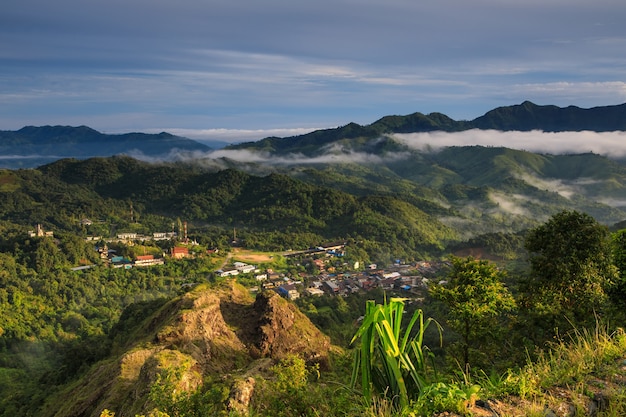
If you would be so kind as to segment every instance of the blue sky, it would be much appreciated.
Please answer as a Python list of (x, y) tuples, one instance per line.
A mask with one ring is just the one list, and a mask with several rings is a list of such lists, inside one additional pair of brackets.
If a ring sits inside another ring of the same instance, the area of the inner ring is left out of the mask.
[(106, 0), (4, 0), (0, 20), (0, 130), (14, 130), (26, 125), (86, 125), (106, 133), (167, 131), (198, 139), (253, 140), (271, 135), (288, 136), (319, 128), (333, 127), (351, 122), (368, 124), (385, 115), (442, 112), (456, 119), (472, 119), (493, 108), (529, 100), (539, 104), (573, 105), (585, 107), (626, 103), (626, 3), (622, 0), (474, 0), (319, 0), (315, 1), (257, 0)]

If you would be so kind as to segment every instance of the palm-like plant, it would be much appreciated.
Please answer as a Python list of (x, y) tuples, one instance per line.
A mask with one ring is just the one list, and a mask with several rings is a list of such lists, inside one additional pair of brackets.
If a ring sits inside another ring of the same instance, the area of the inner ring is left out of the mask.
[[(441, 326), (431, 318), (425, 320), (422, 310), (416, 310), (406, 328), (402, 328), (405, 299), (393, 298), (387, 303), (377, 304), (371, 300), (367, 302), (365, 315), (362, 323), (352, 340), (360, 339), (360, 348), (355, 350), (351, 385), (355, 387), (360, 373), (361, 387), (364, 396), (370, 400), (377, 396), (383, 396), (390, 399), (401, 408), (407, 407), (410, 400), (416, 399), (427, 383), (427, 356), (432, 354), (423, 344), (423, 335), (430, 323), (435, 323), (441, 336)], [(414, 326), (416, 331), (412, 336)]]

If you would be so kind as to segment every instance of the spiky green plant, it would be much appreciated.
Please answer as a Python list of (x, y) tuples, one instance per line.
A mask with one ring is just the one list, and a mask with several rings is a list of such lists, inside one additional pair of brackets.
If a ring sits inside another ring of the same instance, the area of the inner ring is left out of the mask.
[(422, 310), (416, 310), (405, 329), (402, 325), (405, 299), (391, 298), (388, 303), (378, 304), (371, 300), (367, 302), (365, 315), (362, 323), (352, 340), (352, 343), (360, 338), (360, 347), (355, 350), (351, 383), (354, 388), (360, 375), (360, 383), (362, 392), (365, 398), (371, 400), (377, 397), (387, 397), (400, 408), (408, 406), (410, 400), (416, 399), (427, 384), (427, 357), (433, 353), (423, 344), (424, 333), (431, 323), (436, 323), (441, 339), (441, 326), (431, 318), (425, 320)]

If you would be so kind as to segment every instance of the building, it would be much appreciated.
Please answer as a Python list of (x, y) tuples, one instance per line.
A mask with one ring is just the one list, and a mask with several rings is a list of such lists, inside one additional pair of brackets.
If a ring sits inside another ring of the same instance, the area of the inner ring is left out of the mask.
[(232, 267), (226, 267), (226, 268), (216, 271), (217, 275), (221, 277), (234, 276), (238, 275), (240, 271), (236, 268)]
[(239, 272), (244, 273), (248, 273), (252, 272), (256, 270), (256, 266), (246, 264), (241, 262), (236, 262), (235, 261), (234, 266)]
[(145, 266), (162, 265), (165, 263), (164, 262), (163, 258), (154, 258), (154, 255), (139, 255), (141, 256), (137, 256), (134, 262), (134, 266)]
[(136, 240), (138, 237), (137, 233), (129, 232), (127, 233), (123, 233), (117, 234), (117, 238), (121, 240)]
[(36, 230), (34, 231), (28, 231), (29, 237), (52, 237), (54, 236), (52, 231), (45, 231), (41, 225), (42, 224), (37, 224), (36, 226)]
[(338, 294), (339, 292), (339, 287), (336, 282), (332, 281), (324, 281), (324, 285), (329, 293), (332, 295)]
[(294, 300), (300, 297), (300, 295), (296, 289), (295, 285), (291, 284), (284, 284), (286, 285), (281, 285), (278, 289), (278, 293), (284, 297), (290, 299), (290, 300)]
[(189, 249), (186, 247), (173, 247), (171, 250), (171, 254), (172, 258), (177, 259), (186, 258), (184, 257), (189, 257)]
[(324, 295), (324, 291), (319, 288), (314, 287), (310, 287), (306, 289), (306, 291), (307, 293), (312, 296), (319, 296)]

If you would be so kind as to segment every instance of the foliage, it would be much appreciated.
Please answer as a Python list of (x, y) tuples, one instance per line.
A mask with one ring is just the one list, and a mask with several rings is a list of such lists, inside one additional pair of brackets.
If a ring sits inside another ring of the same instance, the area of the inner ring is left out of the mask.
[(450, 260), (452, 265), (447, 277), (448, 281), (438, 285), (431, 285), (429, 289), (432, 296), (444, 302), (449, 310), (446, 320), (462, 337), (461, 357), (462, 365), (467, 369), (470, 364), (470, 350), (479, 339), (484, 346), (484, 340), (494, 336), (493, 329), (499, 328), (498, 319), (502, 314), (514, 309), (515, 302), (503, 282), (504, 272), (498, 269), (496, 265), (486, 260), (477, 260), (471, 257), (461, 258), (452, 256)]
[[(400, 409), (408, 406), (410, 400), (418, 397), (428, 382), (428, 367), (427, 362), (430, 352), (423, 344), (424, 333), (431, 322), (439, 325), (431, 319), (425, 320), (421, 310), (416, 310), (406, 328), (401, 328), (404, 309), (404, 299), (392, 298), (388, 303), (378, 304), (368, 300), (363, 321), (352, 340), (360, 339), (360, 345), (355, 351), (352, 379), (352, 386), (356, 386), (360, 373), (360, 384), (364, 397), (370, 401), (379, 396), (390, 398)], [(411, 334), (415, 325), (416, 334)]]
[(463, 415), (468, 415), (469, 411), (469, 407), (473, 405), (478, 396), (480, 390), (480, 386), (475, 384), (462, 384), (438, 382), (429, 385), (425, 387), (417, 400), (410, 407), (416, 415), (427, 417), (439, 412), (454, 412)]
[(610, 293), (611, 298), (617, 305), (624, 306), (626, 302), (626, 229), (622, 229), (612, 234), (612, 239), (613, 261), (618, 271), (618, 276), (615, 281), (614, 285), (610, 289)]
[(600, 312), (605, 306), (607, 299), (607, 291), (618, 274), (612, 262), (612, 254), (609, 230), (589, 215), (573, 211), (563, 211), (556, 214), (546, 223), (530, 231), (527, 237), (525, 246), (530, 253), (531, 274), (525, 288), (525, 293), (533, 308), (550, 320), (564, 316), (576, 322), (593, 317), (593, 311)]
[(271, 376), (266, 379), (262, 378), (256, 383), (254, 399), (251, 405), (251, 416), (275, 416), (279, 417), (296, 416), (335, 416), (358, 415), (363, 411), (358, 408), (358, 402), (353, 392), (335, 385), (331, 385), (320, 380), (321, 375), (318, 366), (307, 366), (303, 359), (294, 355), (288, 355), (270, 368)]
[(229, 392), (228, 387), (221, 382), (205, 381), (200, 388), (192, 389), (182, 389), (181, 384), (188, 378), (186, 374), (192, 371), (188, 363), (184, 363), (178, 366), (165, 367), (158, 372), (156, 381), (151, 386), (149, 396), (151, 402), (155, 407), (149, 416), (186, 417), (202, 417), (212, 415), (217, 415), (224, 411), (224, 404)]
[[(540, 398), (545, 396), (546, 390), (556, 386), (575, 386), (579, 384), (584, 384), (591, 380), (610, 379), (623, 372), (618, 369), (626, 351), (626, 337), (623, 330), (610, 331), (608, 326), (599, 324), (592, 330), (584, 329), (575, 331), (568, 339), (559, 339), (547, 348), (541, 351), (536, 360), (528, 362), (526, 366), (517, 372), (509, 371), (506, 377), (492, 384), (483, 384), (490, 394), (500, 397), (512, 394), (517, 395), (524, 399)], [(623, 408), (626, 404), (623, 397), (619, 403), (612, 406)]]

